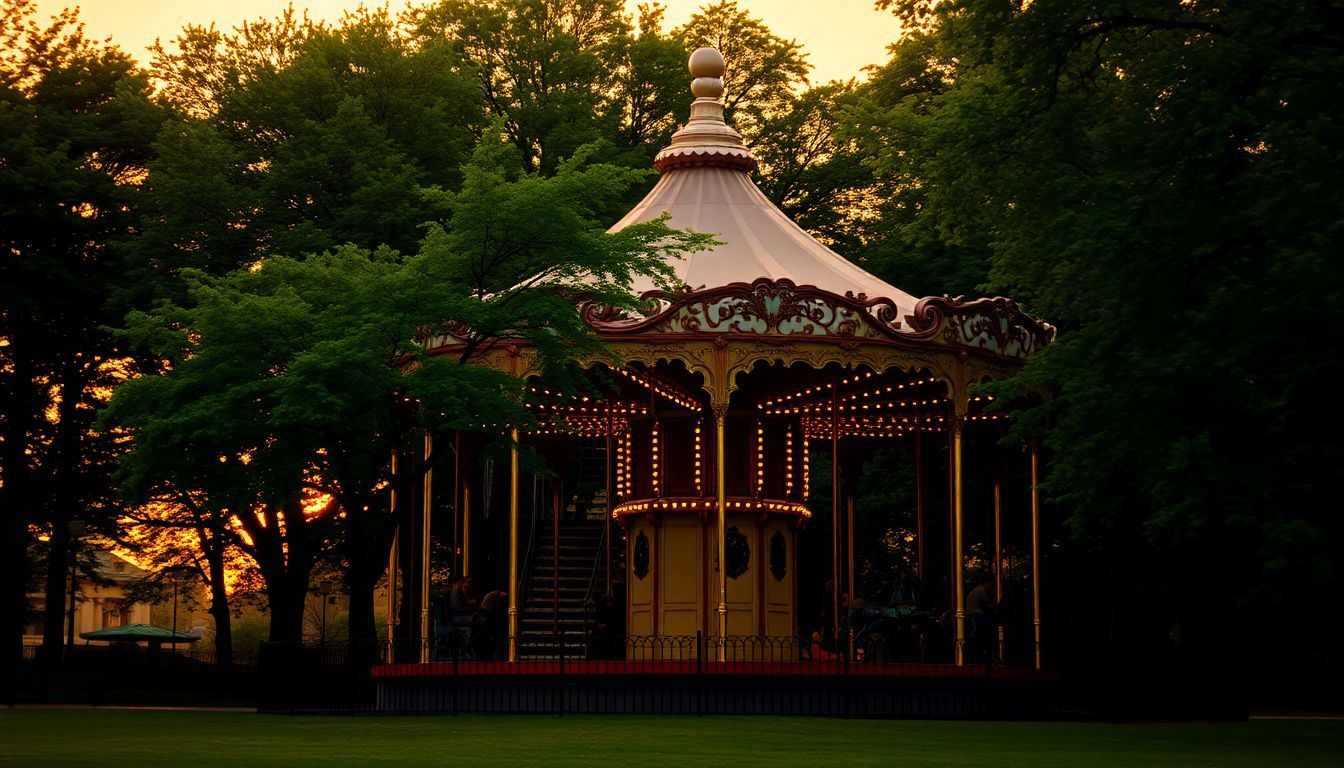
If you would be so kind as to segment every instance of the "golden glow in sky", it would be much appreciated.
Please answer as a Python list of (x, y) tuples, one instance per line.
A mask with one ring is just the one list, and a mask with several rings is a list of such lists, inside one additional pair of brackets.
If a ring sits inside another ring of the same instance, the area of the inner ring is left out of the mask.
[[(816, 83), (862, 76), (862, 67), (886, 61), (886, 47), (899, 36), (899, 25), (892, 14), (874, 9), (872, 0), (739, 0), (739, 5), (763, 21), (778, 35), (801, 41), (813, 67), (812, 81)], [(90, 38), (110, 37), (125, 50), (147, 64), (146, 48), (158, 38), (169, 42), (185, 24), (215, 24), (222, 29), (232, 28), (243, 21), (276, 16), (284, 9), (287, 0), (232, 0), (224, 2), (169, 0), (38, 0), (38, 13), (45, 18), (65, 6), (78, 4)], [(337, 20), (343, 12), (360, 6), (359, 0), (294, 0), (295, 9), (307, 8), (312, 19)], [(673, 27), (685, 21), (706, 0), (664, 0), (667, 23)], [(408, 0), (389, 0), (390, 8), (396, 13), (409, 5)], [(627, 6), (633, 14), (638, 2), (628, 0)]]

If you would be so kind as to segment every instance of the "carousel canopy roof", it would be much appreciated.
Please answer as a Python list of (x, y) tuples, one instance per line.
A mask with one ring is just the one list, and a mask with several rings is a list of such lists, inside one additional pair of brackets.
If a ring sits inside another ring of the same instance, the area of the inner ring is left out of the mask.
[[(1003, 297), (971, 299), (943, 295), (918, 299), (854, 265), (807, 234), (770, 202), (749, 178), (758, 163), (736, 130), (726, 123), (722, 104), (724, 60), (717, 51), (703, 47), (690, 56), (693, 101), (690, 118), (654, 160), (663, 177), (640, 203), (610, 230), (614, 232), (667, 213), (674, 227), (712, 234), (723, 244), (667, 264), (683, 285), (661, 291), (650, 279), (636, 280), (633, 289), (647, 300), (637, 312), (583, 300), (579, 308), (584, 321), (605, 339), (625, 344), (620, 353), (625, 360), (654, 363), (674, 355), (651, 341), (679, 344), (710, 341), (720, 350), (733, 340), (757, 341), (765, 337), (822, 345), (789, 350), (799, 361), (887, 367), (892, 349), (922, 349), (934, 354), (972, 352), (983, 361), (1018, 363), (1051, 341), (1055, 329)], [(785, 362), (781, 345), (769, 349), (740, 346), (731, 364), (744, 370), (759, 361)], [(518, 355), (521, 346), (513, 344), (497, 349), (493, 364), (530, 372), (536, 357), (525, 363), (504, 360)], [(446, 335), (427, 338), (426, 345), (435, 350), (455, 349), (465, 339), (451, 328)], [(699, 373), (722, 384), (727, 374), (710, 370), (701, 350), (681, 361), (700, 368)], [(905, 358), (904, 366), (920, 363)]]
[[(918, 299), (864, 271), (807, 234), (772, 203), (748, 176), (757, 164), (738, 132), (725, 122), (721, 101), (724, 58), (714, 49), (701, 48), (690, 59), (694, 100), (690, 120), (655, 158), (655, 166), (664, 173), (654, 189), (610, 231), (669, 213), (671, 226), (714, 234), (723, 244), (673, 262), (678, 278), (692, 289), (721, 287), (736, 283), (752, 283), (760, 279), (788, 280), (797, 285), (811, 285), (838, 295), (863, 294), (869, 299), (886, 298), (895, 303), (899, 317), (914, 311)], [(639, 294), (656, 287), (646, 278), (634, 286)]]

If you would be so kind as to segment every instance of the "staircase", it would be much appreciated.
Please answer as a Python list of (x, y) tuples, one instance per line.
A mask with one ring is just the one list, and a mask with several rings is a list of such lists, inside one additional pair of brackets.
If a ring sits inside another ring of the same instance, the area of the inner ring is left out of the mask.
[[(583, 658), (588, 614), (585, 603), (591, 583), (597, 595), (604, 587), (604, 575), (599, 557), (603, 554), (603, 520), (565, 520), (560, 521), (558, 563), (553, 543), (553, 532), (547, 519), (537, 530), (533, 556), (523, 592), (525, 599), (519, 619), (519, 657), (525, 659), (542, 660), (559, 658), (562, 644), (565, 658)], [(558, 571), (558, 580), (553, 583), (553, 563)], [(558, 610), (553, 612), (553, 597), (558, 597)], [(559, 637), (552, 631), (557, 628), (563, 636)]]

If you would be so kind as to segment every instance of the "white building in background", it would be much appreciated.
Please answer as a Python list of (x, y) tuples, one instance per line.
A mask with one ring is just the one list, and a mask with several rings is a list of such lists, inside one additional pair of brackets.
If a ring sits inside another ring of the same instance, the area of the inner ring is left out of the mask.
[[(99, 576), (111, 584), (100, 584), (82, 578), (77, 585), (75, 610), (74, 635), (78, 644), (106, 644), (79, 639), (81, 633), (138, 623), (151, 624), (151, 604), (133, 602), (127, 595), (131, 584), (147, 576), (147, 572), (113, 553), (100, 550), (95, 554)], [(30, 593), (27, 597), (28, 614), (25, 626), (24, 645), (41, 645), (43, 637), (43, 617), (47, 600), (42, 593)], [(69, 620), (69, 594), (67, 581), (67, 591), (63, 599), (63, 640), (67, 636)]]

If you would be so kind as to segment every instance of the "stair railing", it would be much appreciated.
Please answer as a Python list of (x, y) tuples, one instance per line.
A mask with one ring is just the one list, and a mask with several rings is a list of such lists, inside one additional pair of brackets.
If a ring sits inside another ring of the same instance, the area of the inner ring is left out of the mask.
[(536, 545), (536, 537), (539, 501), (541, 497), (539, 491), (543, 478), (537, 474), (533, 474), (531, 514), (526, 552), (519, 575), (520, 584), (512, 586), (518, 590), (517, 603), (525, 613), (528, 595), (527, 587), (531, 582), (531, 571)]
[(594, 621), (595, 603), (593, 599), (599, 573), (604, 561), (605, 546), (609, 525), (604, 522), (599, 539), (587, 589), (583, 600), (584, 620), (584, 639), (587, 640), (592, 634), (591, 625)]

